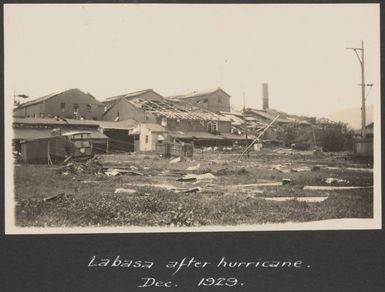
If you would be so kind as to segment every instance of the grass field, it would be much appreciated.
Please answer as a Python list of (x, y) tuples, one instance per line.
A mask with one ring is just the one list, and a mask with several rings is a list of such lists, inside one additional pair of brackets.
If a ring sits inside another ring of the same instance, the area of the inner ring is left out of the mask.
[[(229, 153), (196, 153), (193, 159), (171, 164), (170, 160), (151, 155), (134, 154), (104, 155), (99, 158), (103, 165), (118, 168), (131, 168), (141, 172), (144, 176), (130, 175), (108, 176), (104, 174), (80, 173), (63, 173), (60, 166), (30, 165), (15, 165), (16, 226), (187, 226), (253, 224), (272, 222), (298, 222), (339, 218), (373, 218), (373, 189), (326, 191), (305, 191), (302, 186), (309, 185), (321, 186), (327, 184), (324, 179), (331, 178), (346, 180), (342, 186), (373, 186), (373, 174), (370, 170), (371, 165), (363, 161), (355, 161), (346, 153), (315, 155), (309, 152), (274, 149), (265, 149), (260, 152), (252, 153), (251, 157), (238, 161), (238, 155)], [(212, 173), (216, 178), (207, 181), (185, 182), (176, 181), (180, 172), (192, 174)], [(284, 179), (290, 179), (290, 183), (280, 186), (243, 186), (248, 184), (280, 182)], [(299, 167), (311, 167), (319, 165), (316, 171), (283, 172), (279, 169), (295, 169)], [(201, 191), (193, 193), (181, 193), (173, 191), (170, 187), (184, 189), (199, 187)], [(322, 202), (310, 202), (298, 200), (307, 197), (325, 197)], [(59, 197), (48, 201), (43, 198), (65, 193)], [(186, 171), (186, 167), (199, 165), (196, 170)], [(274, 201), (278, 197), (290, 197), (284, 201)]]

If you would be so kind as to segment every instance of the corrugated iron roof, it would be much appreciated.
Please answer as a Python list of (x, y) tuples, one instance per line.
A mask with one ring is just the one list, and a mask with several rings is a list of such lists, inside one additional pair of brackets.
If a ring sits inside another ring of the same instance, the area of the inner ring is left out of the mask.
[(123, 98), (128, 98), (137, 97), (150, 92), (153, 92), (159, 95), (160, 94), (156, 93), (153, 89), (147, 89), (139, 91), (129, 93), (116, 96), (108, 97), (107, 97), (105, 101), (108, 102), (116, 100)]
[(13, 131), (14, 134), (13, 139), (20, 140), (27, 140), (44, 138), (51, 137), (51, 133), (52, 129), (34, 129), (18, 128), (14, 128)]
[(182, 99), (196, 97), (200, 96), (209, 95), (218, 91), (221, 91), (230, 97), (230, 95), (224, 91), (224, 90), (219, 87), (218, 88), (207, 90), (199, 91), (195, 91), (185, 94), (180, 95), (170, 96), (167, 98), (174, 99)]
[[(222, 133), (220, 134), (224, 139), (235, 140), (246, 140), (246, 135), (240, 135), (229, 133)], [(257, 137), (255, 135), (249, 134), (247, 138), (249, 140), (253, 140)]]
[(160, 116), (172, 119), (194, 120), (209, 121), (231, 121), (227, 117), (208, 111), (192, 105), (186, 102), (182, 101), (173, 102), (166, 99), (160, 100), (145, 100), (138, 98), (130, 100), (124, 100), (134, 106), (152, 114), (156, 116)]
[[(14, 128), (14, 135), (13, 139), (20, 140), (31, 140), (44, 138), (53, 137), (51, 133), (53, 129), (40, 129), (20, 128)], [(85, 131), (90, 134), (91, 134), (91, 139), (107, 139), (108, 137), (100, 132), (96, 130), (92, 130), (90, 131)], [(62, 135), (68, 135), (76, 133), (72, 130), (68, 130), (62, 129), (61, 132)]]
[(53, 97), (67, 92), (74, 91), (80, 92), (80, 93), (89, 95), (95, 99), (97, 101), (95, 97), (88, 93), (85, 93), (79, 89), (75, 88), (74, 89), (70, 89), (53, 93), (47, 95), (39, 98), (33, 99), (35, 100), (28, 101), (17, 106), (15, 109), (18, 109), (35, 104), (46, 101)]
[[(245, 111), (261, 117), (270, 120), (272, 120), (276, 117), (272, 115), (271, 115), (265, 111), (262, 110), (252, 109), (249, 108)], [(280, 123), (290, 123), (293, 122), (289, 120), (284, 118), (278, 118), (276, 121)]]
[(148, 128), (151, 132), (167, 132), (169, 131), (165, 129), (165, 128), (158, 124), (152, 123), (145, 123), (141, 124)]
[(48, 118), (14, 118), (14, 123), (19, 124), (25, 124), (34, 125), (32, 124), (41, 125), (76, 125), (91, 126), (114, 129), (130, 129), (134, 127), (134, 126), (138, 124), (136, 121), (130, 119), (122, 121), (116, 122), (109, 121), (91, 120), (64, 119)]
[(219, 135), (215, 135), (208, 132), (198, 131), (185, 132), (177, 131), (171, 131), (170, 130), (169, 135), (175, 138), (186, 139), (192, 139), (211, 140), (221, 140), (225, 139), (223, 137)]

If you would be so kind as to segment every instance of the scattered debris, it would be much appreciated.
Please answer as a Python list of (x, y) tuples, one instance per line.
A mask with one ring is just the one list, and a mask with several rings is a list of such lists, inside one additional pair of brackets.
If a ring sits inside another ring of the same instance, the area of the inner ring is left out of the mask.
[(228, 175), (229, 173), (229, 172), (228, 168), (223, 168), (219, 169), (219, 170), (215, 172), (215, 174), (221, 176)]
[(292, 168), (291, 171), (296, 172), (306, 172), (311, 171), (310, 167), (304, 166), (302, 167), (300, 167)]
[(137, 192), (136, 190), (132, 189), (117, 188), (114, 192), (115, 194), (122, 193), (132, 194)]
[(84, 162), (76, 161), (72, 160), (72, 161), (67, 163), (63, 166), (58, 169), (59, 173), (64, 174), (62, 175), (75, 174), (97, 174), (102, 172), (103, 167), (101, 163), (99, 162), (97, 158), (93, 158), (88, 160)]
[(339, 190), (343, 190), (362, 189), (371, 189), (374, 187), (372, 186), (305, 186), (304, 185), (303, 190), (311, 190), (322, 191)]
[(281, 165), (277, 165), (272, 168), (276, 170), (277, 170), (283, 173), (290, 173), (291, 171), (291, 169), (287, 167)]
[(321, 202), (327, 199), (329, 197), (262, 197), (264, 200), (282, 202), (292, 200), (294, 200), (302, 202)]
[(186, 175), (186, 173), (182, 171), (176, 170), (172, 170), (172, 172), (168, 171), (170, 170), (166, 170), (161, 172), (157, 175), (160, 176), (181, 176)]
[(182, 193), (193, 193), (200, 192), (201, 190), (201, 188), (197, 187), (189, 189), (182, 191), (180, 192)]
[(325, 201), (328, 197), (326, 196), (324, 197), (299, 197), (295, 198), (299, 201), (308, 202), (320, 202)]
[(212, 180), (217, 178), (217, 177), (210, 173), (207, 173), (203, 174), (188, 174), (176, 180), (179, 181), (189, 181), (206, 180)]
[(325, 178), (325, 183), (330, 184), (348, 184), (349, 182), (348, 180), (333, 178), (327, 178), (326, 180)]
[(254, 187), (258, 187), (277, 186), (281, 186), (284, 184), (281, 182), (267, 182), (265, 183), (260, 183), (250, 184), (232, 185), (226, 185), (226, 187), (244, 188)]
[(373, 168), (361, 168), (345, 167), (346, 168), (338, 167), (327, 167), (327, 169), (332, 170), (346, 170), (351, 171), (364, 172), (368, 172), (373, 173)]
[(134, 175), (143, 176), (143, 174), (139, 172), (131, 170), (119, 169), (110, 169), (110, 168), (104, 173), (108, 176), (114, 176), (126, 174), (130, 174)]
[(49, 197), (43, 199), (44, 202), (53, 201), (61, 198), (65, 195), (64, 191), (63, 193), (60, 193), (57, 195)]
[(237, 172), (238, 175), (245, 175), (249, 173), (243, 166), (242, 168), (240, 168)]
[(64, 165), (65, 164), (72, 158), (72, 155), (71, 155), (66, 158), (65, 159), (62, 164)]
[(200, 168), (200, 164), (199, 164), (195, 166), (191, 166), (185, 169), (188, 171), (194, 171), (199, 169)]
[(120, 175), (120, 172), (116, 170), (110, 169), (109, 169), (104, 173), (108, 176), (115, 176)]
[(287, 178), (283, 178), (282, 180), (282, 184), (285, 185), (291, 184), (291, 179)]
[(182, 161), (182, 158), (181, 157), (177, 157), (171, 160), (170, 161), (169, 163), (173, 164), (174, 163), (178, 163)]
[(313, 171), (317, 171), (321, 170), (321, 166), (318, 165), (314, 165), (311, 170)]
[(85, 184), (92, 183), (99, 183), (103, 181), (89, 180), (83, 180), (85, 181), (81, 181), (79, 182)]
[(191, 177), (187, 175), (186, 175), (182, 177), (177, 179), (176, 181), (189, 182), (197, 181), (197, 178), (195, 177)]

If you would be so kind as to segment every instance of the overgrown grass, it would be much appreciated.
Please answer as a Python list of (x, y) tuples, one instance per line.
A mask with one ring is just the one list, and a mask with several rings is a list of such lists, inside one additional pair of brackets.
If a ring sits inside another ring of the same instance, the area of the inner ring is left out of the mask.
[[(368, 189), (336, 192), (307, 192), (302, 189), (304, 184), (323, 185), (326, 177), (332, 177), (350, 180), (349, 185), (373, 185), (372, 173), (361, 173), (343, 170), (326, 170), (303, 172), (282, 173), (271, 168), (271, 164), (283, 160), (273, 156), (269, 160), (264, 156), (240, 162), (216, 157), (215, 161), (208, 159), (170, 164), (168, 160), (139, 159), (134, 156), (127, 156), (116, 159), (123, 165), (134, 165), (149, 176), (126, 176), (108, 177), (104, 175), (74, 174), (62, 175), (53, 167), (30, 165), (15, 166), (16, 224), (20, 226), (173, 226), (186, 226), (251, 224), (292, 221), (296, 222), (340, 218), (373, 218), (373, 190)], [(196, 173), (210, 172), (216, 174), (217, 179), (211, 182), (193, 184), (176, 182), (174, 177), (163, 177), (156, 175), (162, 170), (184, 170), (199, 163), (201, 167)], [(281, 181), (283, 178), (290, 178), (293, 184), (280, 187), (267, 187), (259, 188), (263, 193), (257, 192), (257, 188), (246, 192), (230, 191), (230, 184), (248, 184), (266, 181)], [(300, 161), (286, 157), (288, 163), (298, 163), (311, 165), (324, 163), (329, 165), (334, 162), (340, 166), (349, 165), (350, 161), (316, 157), (302, 158), (307, 161)], [(163, 183), (185, 188), (199, 186), (203, 189), (200, 193), (183, 194), (152, 187), (151, 184), (165, 184)], [(329, 196), (325, 201), (317, 203), (301, 202), (293, 199), (305, 196)], [(291, 201), (280, 202), (263, 200), (262, 196), (273, 197), (294, 197)], [(114, 193), (116, 188), (126, 188), (135, 189), (137, 193)], [(55, 200), (45, 202), (43, 198), (65, 192), (65, 195)], [(150, 186), (135, 186), (135, 183), (147, 184)]]

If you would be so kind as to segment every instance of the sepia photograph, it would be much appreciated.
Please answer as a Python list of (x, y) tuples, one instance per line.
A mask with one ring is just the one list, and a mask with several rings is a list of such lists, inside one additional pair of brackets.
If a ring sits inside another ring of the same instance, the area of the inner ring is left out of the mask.
[(4, 4), (4, 16), (5, 234), (12, 234), (248, 231), (381, 229), (380, 4), (32, 4)]

